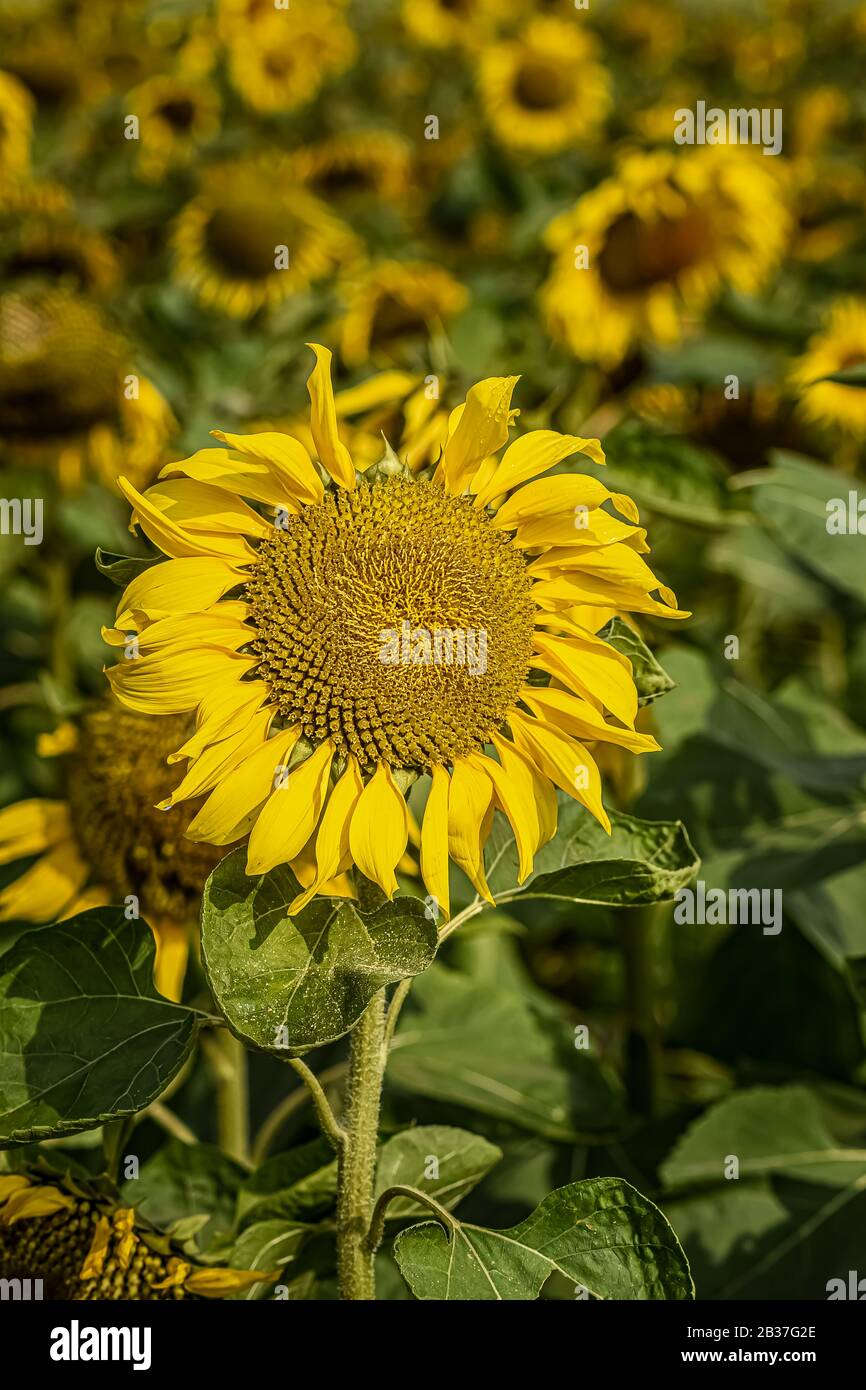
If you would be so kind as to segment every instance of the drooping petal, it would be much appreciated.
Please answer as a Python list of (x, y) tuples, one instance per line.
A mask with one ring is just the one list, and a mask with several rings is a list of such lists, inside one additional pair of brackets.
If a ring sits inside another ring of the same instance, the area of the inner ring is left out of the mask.
[(531, 791), (534, 798), (538, 823), (538, 840), (534, 848), (535, 853), (556, 836), (558, 809), (556, 791), (548, 777), (537, 767), (533, 761), (522, 753), (503, 735), (493, 734), (492, 741), (507, 776), (515, 785), (527, 794)]
[(564, 638), (536, 630), (535, 644), (539, 654), (531, 658), (530, 665), (549, 673), (592, 703), (603, 705), (622, 723), (633, 729), (638, 706), (631, 664), (626, 657), (604, 641), (588, 633)]
[(20, 920), (38, 922), (50, 922), (58, 919), (66, 906), (80, 891), (88, 875), (88, 867), (81, 857), (75, 842), (69, 839), (55, 845), (15, 881), (0, 891), (0, 920)]
[(140, 494), (126, 478), (118, 477), (118, 486), (133, 509), (130, 527), (131, 532), (139, 525), (151, 541), (167, 555), (173, 558), (214, 558), (242, 564), (255, 560), (256, 554), (243, 535), (223, 535), (196, 531), (183, 526), (169, 515), (148, 493)]
[(520, 692), (520, 698), (543, 721), (559, 726), (566, 732), (580, 739), (609, 742), (637, 753), (658, 750), (660, 746), (654, 737), (610, 724), (592, 704), (561, 689), (527, 686)]
[(433, 898), (440, 913), (447, 919), (450, 915), (448, 812), (450, 777), (444, 766), (434, 765), (431, 775), (432, 783), (425, 808), (421, 831), (420, 860), (421, 875), (429, 894)]
[(518, 881), (522, 883), (532, 870), (534, 854), (540, 840), (540, 826), (531, 771), (524, 766), (525, 776), (520, 780), (508, 774), (500, 763), (482, 754), (471, 755), (467, 760), (493, 782), (496, 805), (505, 814), (513, 831), (519, 859)]
[(186, 830), (187, 837), (195, 841), (221, 845), (229, 844), (238, 839), (249, 829), (249, 823), (275, 786), (278, 770), (285, 766), (300, 735), (300, 727), (296, 726), (277, 733), (236, 767), (214, 790)]
[(610, 822), (601, 800), (601, 780), (596, 764), (584, 747), (556, 728), (540, 720), (511, 711), (509, 721), (514, 739), (518, 748), (534, 761), (556, 786), (583, 804), (605, 829), (610, 834)]
[(167, 649), (151, 656), (124, 660), (105, 672), (115, 696), (127, 707), (146, 714), (182, 713), (194, 710), (208, 694), (213, 694), (223, 683), (233, 685), (241, 674), (256, 666), (256, 657), (229, 652), (223, 649), (203, 647), (196, 649), (183, 647)]
[[(222, 489), (236, 496), (248, 498), (268, 506), (283, 507), (296, 512), (300, 509), (292, 493), (267, 464), (255, 458), (234, 458), (227, 449), (208, 448), (200, 450), (188, 458), (169, 463), (160, 470), (159, 479), (183, 476)], [(212, 430), (215, 436), (228, 442), (241, 436), (230, 436)]]
[(363, 782), (357, 760), (350, 755), (345, 770), (328, 797), (315, 840), (315, 876), (302, 894), (298, 895), (289, 907), (290, 915), (300, 912), (315, 894), (322, 892), (324, 886), (351, 865), (350, 827), (353, 814), (363, 791)]
[(354, 862), (366, 877), (378, 885), (390, 899), (398, 887), (395, 870), (405, 852), (408, 841), (408, 819), (405, 798), (394, 780), (390, 767), (385, 763), (379, 763), (373, 776), (366, 784), (355, 808), (350, 827), (350, 848)]
[(600, 481), (588, 474), (566, 474), (530, 482), (516, 490), (498, 510), (493, 518), (493, 524), (504, 529), (514, 529), (541, 519), (575, 515), (578, 508), (596, 508), (609, 499), (627, 519), (637, 524), (639, 520), (639, 513), (633, 501), (624, 494), (610, 492)]
[(157, 809), (167, 810), (187, 799), (200, 796), (210, 791), (232, 771), (252, 752), (267, 739), (267, 735), (275, 710), (266, 709), (258, 712), (243, 726), (232, 734), (204, 748), (191, 762), (184, 777), (171, 794), (158, 803)]
[(484, 864), (485, 831), (488, 812), (492, 806), (494, 787), (489, 776), (466, 759), (457, 758), (454, 762), (449, 793), (448, 822), (449, 855), (465, 873), (479, 894), (489, 902), (494, 902), (486, 880)]
[(316, 355), (316, 364), (307, 382), (311, 403), (311, 430), (316, 450), (320, 461), (334, 480), (341, 486), (350, 490), (355, 488), (355, 470), (350, 453), (339, 437), (331, 374), (332, 353), (318, 344), (307, 344)]
[(329, 738), (278, 782), (258, 816), (249, 841), (246, 871), (250, 875), (266, 873), (278, 864), (288, 863), (300, 853), (315, 829), (324, 802), (334, 750), (333, 743)]

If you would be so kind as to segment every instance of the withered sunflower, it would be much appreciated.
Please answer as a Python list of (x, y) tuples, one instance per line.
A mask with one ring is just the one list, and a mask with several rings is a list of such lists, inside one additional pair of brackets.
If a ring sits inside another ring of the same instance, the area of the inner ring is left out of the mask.
[[(391, 897), (410, 829), (405, 791), (419, 776), (429, 780), (420, 844), (422, 879), (443, 913), (449, 914), (448, 859), (458, 863), (482, 895), (489, 897), (482, 857), (496, 807), (509, 818), (519, 847), (521, 880), (530, 872), (534, 854), (555, 833), (558, 786), (608, 827), (597, 768), (583, 741), (609, 741), (638, 752), (658, 747), (651, 737), (633, 731), (638, 698), (629, 661), (596, 634), (614, 610), (685, 616), (642, 558), (648, 547), (633, 502), (586, 473), (540, 476), (577, 453), (603, 463), (599, 442), (542, 429), (508, 442), (514, 376), (477, 383), (449, 420), (447, 440), (435, 471), (413, 475), (392, 455), (360, 477), (338, 430), (327, 349), (315, 345), (316, 365), (309, 379), (311, 427), (319, 468), (295, 438), (276, 434), (242, 436), (216, 432), (228, 449), (208, 449), (170, 466), (145, 494), (120, 480), (133, 509), (132, 520), (168, 558), (137, 577), (121, 598), (110, 642), (125, 643), (134, 632), (140, 656), (107, 672), (117, 697), (131, 709), (154, 715), (196, 711), (196, 735), (183, 748), (189, 767), (171, 802), (208, 795), (186, 833), (193, 838), (224, 846), (249, 833), (247, 871), (255, 875), (311, 852), (316, 876), (290, 907), (296, 913), (337, 873), (353, 865)], [(485, 649), (484, 665), (436, 658), (437, 636), (452, 634)]]

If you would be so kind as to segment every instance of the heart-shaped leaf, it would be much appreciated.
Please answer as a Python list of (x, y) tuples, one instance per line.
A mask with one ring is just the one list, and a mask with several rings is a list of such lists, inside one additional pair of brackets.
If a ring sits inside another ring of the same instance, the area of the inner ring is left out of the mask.
[(638, 634), (619, 617), (615, 617), (597, 634), (631, 661), (634, 682), (638, 692), (638, 705), (643, 706), (649, 704), (674, 688), (675, 683), (663, 668)]
[(549, 1194), (528, 1218), (506, 1231), (492, 1230), (450, 1219), (447, 1230), (436, 1221), (415, 1226), (397, 1236), (394, 1251), (400, 1269), (415, 1297), (422, 1300), (531, 1300), (537, 1298), (548, 1277), (556, 1271), (595, 1298), (642, 1300), (688, 1300), (695, 1296), (686, 1258), (669, 1223), (659, 1209), (627, 1183), (617, 1178), (598, 1178), (567, 1185)]
[(291, 918), (287, 908), (302, 889), (290, 868), (281, 866), (262, 877), (248, 877), (244, 870), (246, 849), (238, 848), (221, 861), (206, 884), (202, 916), (202, 952), (207, 975), (215, 999), (233, 1031), (250, 1046), (285, 1057), (341, 1037), (353, 1027), (374, 995), (383, 987), (424, 971), (435, 957), (437, 930), (421, 900), (403, 896), (366, 910), (350, 899), (317, 897), (299, 914)]
[(158, 1097), (186, 1059), (193, 1045), (198, 1016), (193, 1010), (160, 997), (153, 984), (155, 938), (143, 921), (127, 921), (120, 908), (99, 908), (58, 924), (25, 933), (0, 961), (0, 1143), (18, 1144), (93, 1128), (110, 1119), (138, 1112)]

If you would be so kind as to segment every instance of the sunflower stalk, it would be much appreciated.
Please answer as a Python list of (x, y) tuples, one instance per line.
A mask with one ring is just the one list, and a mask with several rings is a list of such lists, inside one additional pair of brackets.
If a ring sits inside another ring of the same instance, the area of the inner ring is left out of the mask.
[(385, 990), (376, 995), (351, 1033), (345, 1121), (345, 1138), (339, 1155), (337, 1205), (337, 1260), (340, 1295), (343, 1300), (375, 1300), (374, 1254), (367, 1243), (373, 1216), (379, 1116), (386, 1059), (385, 1032)]

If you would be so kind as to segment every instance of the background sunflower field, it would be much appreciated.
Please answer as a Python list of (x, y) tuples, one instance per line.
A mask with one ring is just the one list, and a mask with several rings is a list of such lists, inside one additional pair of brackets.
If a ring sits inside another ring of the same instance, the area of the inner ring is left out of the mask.
[[(653, 568), (692, 616), (674, 627), (642, 612), (630, 630), (642, 707), (638, 724), (663, 750), (638, 760), (621, 748), (597, 747), (610, 809), (669, 826), (679, 865), (659, 903), (586, 890), (512, 902), (465, 925), (417, 981), (398, 1030), (384, 1098), (380, 1168), (397, 1181), (436, 1144), (458, 1146), (460, 1220), (502, 1229), (523, 1221), (553, 1189), (587, 1179), (622, 1178), (659, 1207), (683, 1246), (699, 1300), (828, 1299), (835, 1281), (866, 1270), (866, 298), (866, 4), (861, 0), (727, 0), (723, 10), (699, 0), (89, 0), (0, 0), (0, 721), (0, 971), (49, 922), (141, 892), (158, 940), (157, 982), (164, 997), (209, 1012), (193, 924), (203, 883), (222, 853), (199, 845), (192, 865), (153, 805), (175, 785), (144, 771), (158, 741), (149, 722), (107, 706), (104, 669), (119, 591), (150, 559), (115, 480), (145, 488), (165, 465), (212, 445), (211, 430), (307, 436), (308, 342), (331, 348), (338, 419), (358, 468), (395, 453), (435, 464), (442, 423), (480, 377), (519, 374), (520, 426), (601, 439), (608, 464), (585, 468), (635, 499), (653, 540)], [(303, 1085), (278, 1061), (206, 1026), (193, 1041), (179, 1021), (174, 1078), (123, 1132), (61, 1116), (36, 1144), (7, 1124), (21, 1097), (0, 1047), (0, 1261), (4, 1205), (44, 1186), (47, 1215), (80, 1205), (85, 1256), (100, 1297), (138, 1297), (146, 1265), (176, 1294), (249, 1297), (336, 1298), (333, 1247), (335, 1164)], [(779, 140), (677, 142), (678, 112), (764, 112)], [(688, 915), (673, 893), (688, 882), (701, 894), (756, 889), (779, 915), (734, 924), (725, 913)], [(344, 1039), (318, 1049), (317, 1074), (337, 1111), (347, 1063)], [(376, 1262), (380, 1298), (411, 1298), (388, 1243)], [(114, 1293), (102, 1257), (111, 1231), (126, 1253)], [(575, 1288), (554, 1271), (541, 1297), (572, 1300)], [(131, 969), (148, 993), (149, 940)], [(220, 1285), (222, 1267), (259, 1274)]]

